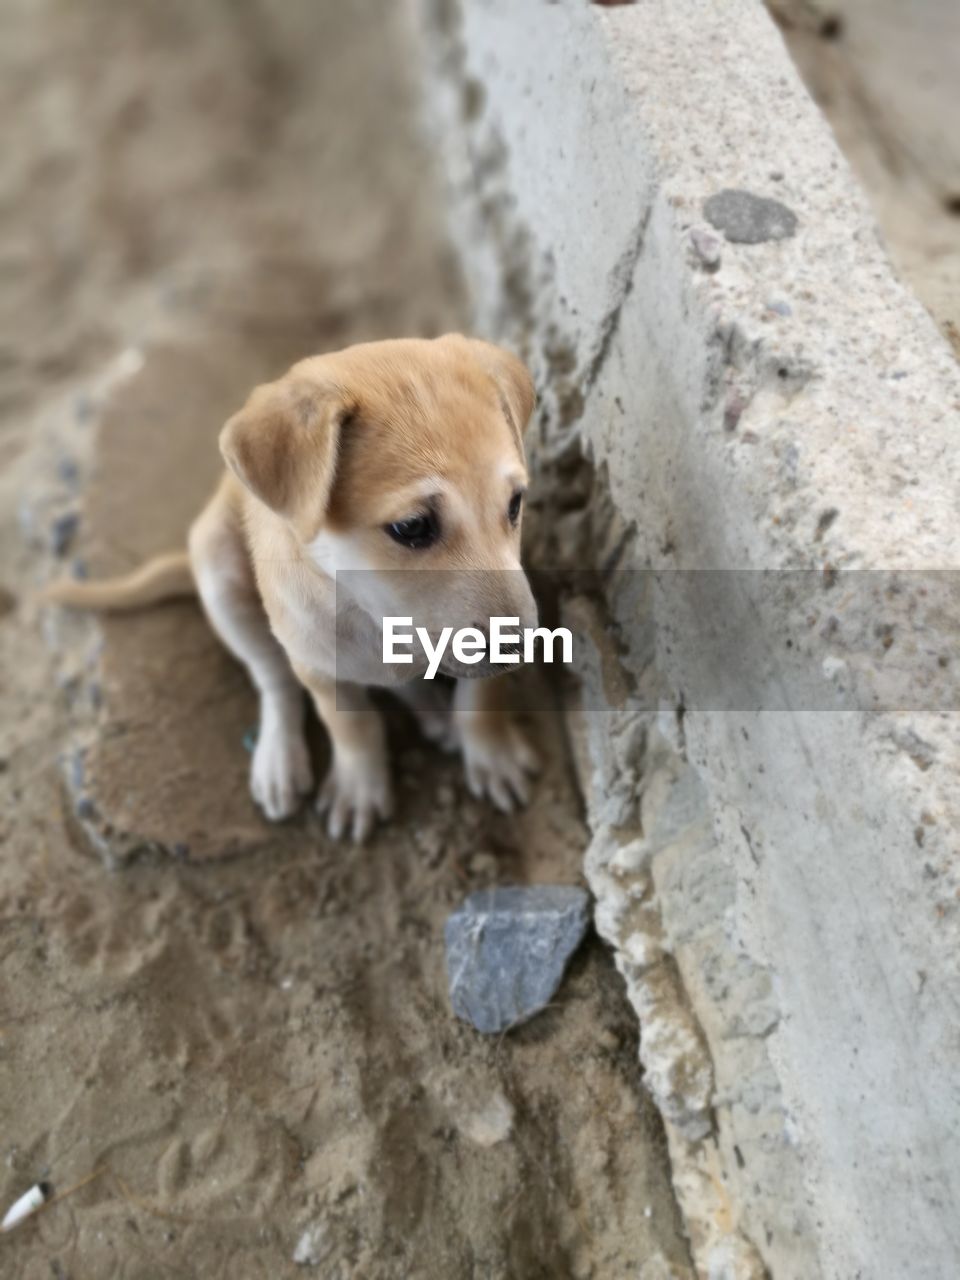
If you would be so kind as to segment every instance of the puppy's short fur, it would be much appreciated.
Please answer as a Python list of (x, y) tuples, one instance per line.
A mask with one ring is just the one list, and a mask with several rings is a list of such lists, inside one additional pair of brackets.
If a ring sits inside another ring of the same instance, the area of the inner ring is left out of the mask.
[[(411, 615), (430, 629), (482, 624), (494, 615), (519, 617), (521, 628), (536, 625), (536, 607), (519, 556), (522, 497), (527, 481), (522, 434), (534, 406), (534, 389), (526, 368), (512, 354), (484, 342), (451, 334), (435, 340), (399, 340), (360, 345), (297, 363), (281, 380), (258, 387), (220, 434), (220, 448), (229, 470), (189, 532), (188, 551), (158, 557), (126, 577), (95, 583), (61, 581), (48, 590), (48, 599), (79, 607), (123, 611), (196, 590), (216, 634), (246, 667), (260, 697), (260, 728), (251, 768), (251, 793), (267, 817), (278, 821), (292, 814), (313, 784), (304, 733), (302, 687), (309, 692), (332, 743), (332, 767), (317, 799), (331, 835), (363, 839), (392, 806), (383, 724), (365, 692), (368, 685), (394, 683), (430, 737), (461, 747), (471, 790), (506, 810), (527, 799), (534, 754), (505, 710), (502, 681), (459, 678), (450, 709), (410, 666), (385, 667), (382, 661), (382, 617)], [(459, 677), (490, 673), (448, 662), (440, 669)]]

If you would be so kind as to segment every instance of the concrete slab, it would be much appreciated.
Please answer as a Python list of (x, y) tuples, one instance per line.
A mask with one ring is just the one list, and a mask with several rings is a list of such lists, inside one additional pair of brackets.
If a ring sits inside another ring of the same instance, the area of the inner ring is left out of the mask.
[[(598, 901), (597, 924), (616, 950), (642, 1023), (640, 1056), (668, 1127), (676, 1185), (703, 1276), (946, 1276), (960, 1266), (960, 1239), (951, 1206), (960, 1198), (960, 1156), (948, 1136), (960, 1122), (955, 1045), (960, 874), (950, 834), (960, 821), (956, 702), (922, 696), (876, 713), (870, 694), (900, 652), (908, 675), (931, 653), (951, 662), (960, 630), (955, 601), (927, 613), (923, 571), (960, 566), (958, 366), (930, 318), (892, 271), (865, 201), (761, 4), (668, 0), (612, 7), (565, 3), (519, 9), (503, 0), (445, 5), (434, 27), (436, 131), (447, 148), (453, 218), (480, 328), (524, 347), (541, 390), (537, 484), (553, 516), (547, 548), (581, 569), (598, 546), (614, 549), (608, 567), (657, 569), (659, 586), (640, 615), (603, 600), (596, 635), (620, 640), (588, 669), (622, 663), (630, 696), (616, 709), (589, 695), (583, 725), (594, 839), (587, 865)], [(783, 584), (760, 597), (741, 657), (761, 696), (748, 707), (685, 697), (691, 685), (717, 691), (725, 654), (710, 644), (708, 581), (734, 583), (729, 570), (818, 573), (816, 617)], [(707, 203), (725, 189), (779, 202), (797, 218), (795, 235), (759, 243), (718, 241)], [(860, 674), (837, 705), (783, 702), (783, 677), (796, 651), (827, 681), (852, 661)], [(649, 837), (672, 789), (688, 786), (692, 766), (703, 802), (695, 822), (655, 846)], [(899, 569), (900, 582), (858, 610), (834, 610), (845, 571)], [(695, 1049), (706, 1044), (715, 1083), (705, 1107)]]

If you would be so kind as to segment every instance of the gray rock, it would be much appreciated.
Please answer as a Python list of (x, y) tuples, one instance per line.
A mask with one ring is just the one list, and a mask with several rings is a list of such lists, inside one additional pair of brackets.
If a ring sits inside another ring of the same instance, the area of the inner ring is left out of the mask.
[(747, 191), (735, 189), (725, 189), (705, 200), (704, 214), (713, 227), (721, 231), (729, 242), (751, 244), (788, 238), (795, 233), (798, 223), (797, 216), (787, 206), (776, 200), (755, 195)]
[(485, 1033), (498, 1033), (532, 1017), (549, 1003), (560, 983), (568, 961), (584, 937), (589, 920), (589, 895), (575, 886), (539, 885), (498, 887), (472, 893), (447, 920), (445, 934), (450, 999), (455, 1014)]

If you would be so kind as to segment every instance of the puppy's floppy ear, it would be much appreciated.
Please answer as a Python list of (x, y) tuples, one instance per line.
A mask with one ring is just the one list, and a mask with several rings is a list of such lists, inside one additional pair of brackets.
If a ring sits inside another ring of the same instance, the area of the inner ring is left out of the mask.
[(307, 540), (317, 533), (329, 504), (335, 474), (340, 429), (354, 409), (339, 388), (293, 376), (255, 388), (245, 406), (226, 423), (219, 437), (220, 452), (228, 466), (252, 494), (274, 511), (287, 519), (302, 539)]
[(526, 366), (517, 356), (503, 348), (479, 339), (462, 339), (466, 344), (470, 352), (497, 385), (504, 412), (516, 432), (518, 444), (522, 453), (522, 437), (536, 403), (536, 394), (532, 378)]

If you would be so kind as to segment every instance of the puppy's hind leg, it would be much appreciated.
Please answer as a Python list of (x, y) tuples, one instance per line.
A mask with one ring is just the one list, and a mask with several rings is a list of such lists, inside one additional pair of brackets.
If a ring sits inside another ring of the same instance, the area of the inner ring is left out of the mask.
[(195, 521), (189, 536), (189, 553), (199, 595), (209, 621), (226, 648), (245, 666), (261, 700), (259, 732), (252, 759), (250, 779), (252, 796), (268, 819), (276, 821), (291, 816), (312, 784), (312, 771), (304, 733), (304, 696), (280, 644), (272, 634), (257, 589), (238, 518), (222, 489)]

